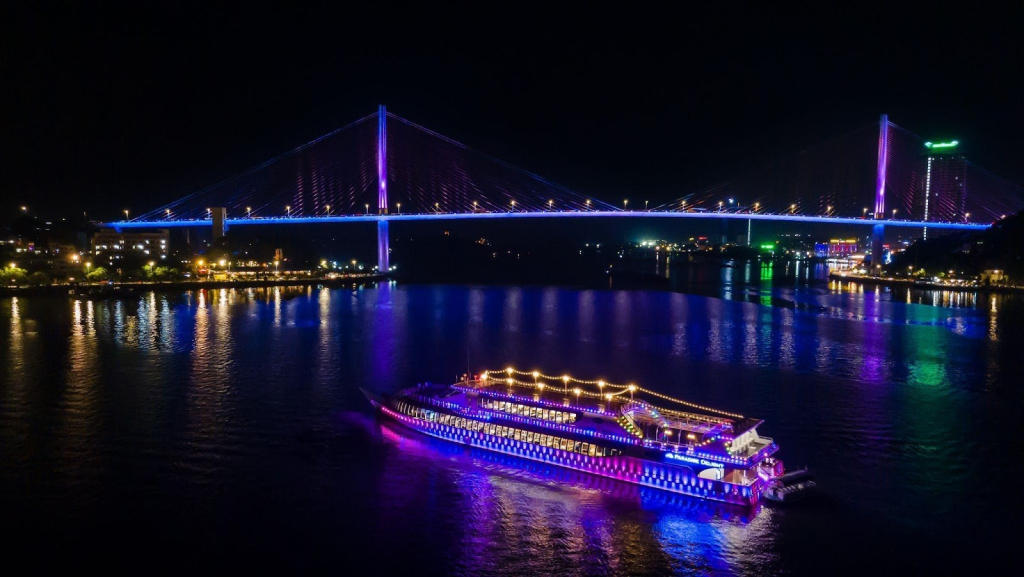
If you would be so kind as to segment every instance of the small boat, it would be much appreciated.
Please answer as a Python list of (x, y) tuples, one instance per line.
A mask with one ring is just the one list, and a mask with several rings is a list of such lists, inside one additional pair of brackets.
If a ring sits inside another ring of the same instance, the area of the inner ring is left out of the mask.
[(768, 486), (764, 494), (765, 499), (781, 503), (789, 503), (803, 499), (817, 492), (817, 485), (812, 474), (806, 467), (774, 478)]
[(697, 498), (754, 507), (784, 472), (783, 463), (772, 455), (779, 449), (773, 440), (757, 433), (761, 420), (692, 403), (633, 385), (521, 371), (511, 368), (474, 375), (466, 373), (454, 384), (421, 384), (386, 396), (364, 391), (365, 396), (382, 414), (416, 431), (449, 441)]

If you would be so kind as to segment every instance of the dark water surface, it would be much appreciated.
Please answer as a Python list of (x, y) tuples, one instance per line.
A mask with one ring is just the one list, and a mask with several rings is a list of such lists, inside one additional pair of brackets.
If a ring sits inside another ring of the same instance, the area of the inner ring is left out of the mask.
[[(0, 504), (9, 559), (30, 551), (37, 567), (222, 570), (330, 569), (344, 573), (432, 573), (826, 573), (871, 568), (947, 572), (958, 565), (973, 572), (1011, 557), (1022, 524), (1024, 307), (1015, 297), (929, 297), (854, 287), (774, 289), (762, 282), (757, 290), (729, 285), (720, 298), (665, 292), (492, 287), (389, 285), (353, 290), (275, 288), (144, 295), (136, 301), (0, 298)], [(468, 348), (474, 370), (508, 366), (628, 382), (765, 419), (760, 433), (775, 438), (788, 465), (811, 464), (825, 493), (820, 500), (792, 508), (749, 511), (695, 501), (448, 445), (380, 422), (357, 388), (391, 391), (422, 381), (448, 381), (466, 368)]]

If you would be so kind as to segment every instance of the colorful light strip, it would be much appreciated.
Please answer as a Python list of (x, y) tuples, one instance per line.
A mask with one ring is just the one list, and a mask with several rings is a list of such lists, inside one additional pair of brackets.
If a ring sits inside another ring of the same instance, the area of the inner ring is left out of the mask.
[[(641, 444), (639, 439), (631, 437), (612, 435), (580, 427), (576, 425), (567, 425), (549, 421), (486, 409), (482, 409), (487, 419), (496, 418), (569, 433), (584, 435), (606, 440), (637, 446)], [(468, 408), (451, 403), (445, 402), (443, 406), (460, 414), (467, 418), (478, 419), (480, 415)], [(496, 395), (511, 400), (530, 403), (543, 403), (541, 401), (498, 393)], [(574, 409), (581, 412), (595, 413), (596, 411), (574, 407), (548, 403), (552, 406), (562, 409)], [(434, 402), (418, 395), (417, 398), (432, 404)], [(466, 392), (466, 388), (453, 385), (452, 387)], [(615, 417), (615, 414), (603, 413), (610, 417)]]
[(937, 143), (927, 142), (924, 143), (927, 148), (935, 149), (938, 148), (951, 148), (955, 147), (960, 143), (956, 140), (946, 142), (941, 142)]
[[(233, 218), (224, 220), (228, 227), (273, 224), (302, 224), (390, 221), (424, 221), (553, 218), (669, 218), (724, 219), (822, 223), (840, 225), (869, 225), (882, 224), (893, 227), (918, 228), (926, 226), (930, 228), (958, 230), (982, 230), (992, 227), (991, 223), (934, 222), (880, 219), (872, 220), (859, 217), (837, 217), (781, 214), (712, 212), (698, 213), (663, 211), (636, 212), (606, 211), (587, 212), (464, 213), (414, 214), (305, 216), (260, 218)], [(115, 221), (98, 224), (102, 228), (129, 229), (191, 227), (211, 227), (213, 222), (208, 219), (190, 220)]]
[(756, 477), (749, 486), (737, 485), (722, 481), (706, 479), (693, 475), (688, 466), (680, 470), (669, 464), (663, 465), (639, 460), (629, 457), (592, 457), (548, 447), (541, 447), (505, 438), (456, 428), (406, 416), (385, 406), (379, 406), (382, 412), (416, 431), (445, 440), (463, 443), (514, 456), (547, 463), (631, 483), (685, 495), (745, 506), (755, 505), (759, 500), (766, 486), (762, 479)]

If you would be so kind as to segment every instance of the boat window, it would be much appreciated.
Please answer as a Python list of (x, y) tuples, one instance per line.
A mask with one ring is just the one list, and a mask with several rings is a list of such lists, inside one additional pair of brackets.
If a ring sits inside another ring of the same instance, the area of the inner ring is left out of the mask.
[(591, 444), (589, 448), (589, 455), (591, 456), (595, 456), (596, 454), (596, 449), (597, 449), (596, 445)]
[(573, 451), (578, 453), (581, 449), (581, 442), (577, 441), (575, 441), (573, 447)]
[(587, 443), (582, 443), (581, 447), (579, 452), (584, 455), (588, 454), (590, 445)]

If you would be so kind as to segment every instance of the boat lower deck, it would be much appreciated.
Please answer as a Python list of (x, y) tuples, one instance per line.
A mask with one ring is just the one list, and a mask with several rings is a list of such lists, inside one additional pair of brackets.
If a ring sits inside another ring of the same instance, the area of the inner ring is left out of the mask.
[(513, 439), (492, 435), (479, 431), (466, 430), (406, 415), (382, 404), (377, 403), (384, 414), (417, 431), (439, 438), (497, 452), (556, 465), (618, 480), (694, 497), (750, 507), (759, 501), (763, 490), (763, 484), (757, 479), (742, 484), (700, 477), (689, 467), (657, 462), (623, 455), (602, 457), (597, 457), (550, 447), (544, 447)]

